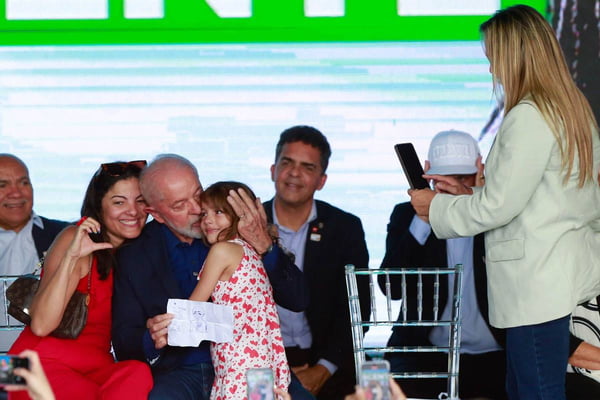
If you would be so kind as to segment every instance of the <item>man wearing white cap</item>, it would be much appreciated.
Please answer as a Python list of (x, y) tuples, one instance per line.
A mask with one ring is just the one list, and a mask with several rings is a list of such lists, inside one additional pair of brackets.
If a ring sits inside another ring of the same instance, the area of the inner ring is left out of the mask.
[[(463, 278), (461, 355), (459, 373), (459, 392), (461, 398), (483, 397), (493, 399), (505, 399), (505, 357), (500, 344), (503, 340), (502, 333), (489, 325), (483, 235), (445, 240), (437, 239), (428, 223), (417, 217), (410, 202), (396, 205), (390, 218), (386, 243), (386, 253), (380, 268), (407, 266), (432, 266), (437, 267), (462, 264), (464, 269)], [(452, 130), (438, 133), (432, 140), (424, 169), (427, 173), (453, 176), (469, 186), (483, 185), (481, 157), (476, 140), (468, 133)], [(395, 327), (387, 344), (395, 346), (448, 346), (448, 327)], [(447, 366), (446, 354), (428, 353), (413, 354), (391, 353), (389, 358), (393, 372), (446, 370)], [(402, 388), (408, 397), (437, 398), (438, 393), (446, 391), (445, 380), (414, 379), (401, 381)], [(451, 311), (451, 283), (446, 280), (440, 286), (440, 308), (443, 312), (443, 317), (449, 316)], [(390, 279), (393, 299), (401, 299), (400, 275), (391, 275)], [(423, 285), (423, 310), (431, 312), (433, 293), (424, 293), (427, 288), (430, 292), (432, 285)], [(417, 293), (409, 290), (406, 295), (409, 301), (416, 301)], [(385, 277), (380, 275), (380, 287), (385, 291)]]

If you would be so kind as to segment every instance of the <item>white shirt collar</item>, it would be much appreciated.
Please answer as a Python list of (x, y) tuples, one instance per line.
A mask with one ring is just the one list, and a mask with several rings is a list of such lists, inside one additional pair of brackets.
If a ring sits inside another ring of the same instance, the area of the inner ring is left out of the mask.
[(40, 216), (38, 215), (33, 211), (32, 210), (32, 215), (31, 217), (33, 221), (33, 224), (40, 228), (40, 229), (44, 229), (44, 225), (42, 220)]
[[(33, 210), (31, 216), (31, 217), (26, 224), (24, 228), (31, 224), (35, 225), (41, 229), (44, 229), (44, 226), (43, 221), (39, 215), (37, 215)], [(0, 230), (5, 231), (7, 231), (7, 229), (1, 228), (0, 229)], [(28, 231), (31, 231), (30, 227)]]
[[(299, 230), (300, 230), (306, 225), (313, 221), (317, 218), (317, 214), (316, 203), (314, 199), (313, 198), (312, 203), (311, 211), (307, 219), (303, 224)], [(273, 199), (272, 206), (273, 223), (280, 229), (285, 229), (289, 231), (292, 231), (279, 224), (275, 208), (275, 199)]]

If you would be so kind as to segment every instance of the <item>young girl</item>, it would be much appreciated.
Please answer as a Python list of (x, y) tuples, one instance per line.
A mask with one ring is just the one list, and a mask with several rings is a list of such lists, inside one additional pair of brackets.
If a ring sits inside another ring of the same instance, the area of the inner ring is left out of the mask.
[(202, 215), (201, 226), (205, 242), (212, 246), (206, 259), (197, 285), (189, 299), (197, 301), (206, 301), (212, 296), (213, 303), (233, 306), (234, 315), (234, 341), (230, 343), (212, 343), (211, 354), (215, 372), (215, 376), (210, 399), (247, 399), (246, 371), (251, 368), (272, 368), (275, 379), (275, 385), (286, 390), (290, 382), (290, 374), (281, 335), (279, 321), (269, 281), (261, 259), (253, 248), (239, 237), (237, 229), (239, 218), (227, 201), (228, 191), (243, 188), (254, 201), (255, 195), (245, 184), (234, 182), (217, 182), (205, 190), (201, 196)]

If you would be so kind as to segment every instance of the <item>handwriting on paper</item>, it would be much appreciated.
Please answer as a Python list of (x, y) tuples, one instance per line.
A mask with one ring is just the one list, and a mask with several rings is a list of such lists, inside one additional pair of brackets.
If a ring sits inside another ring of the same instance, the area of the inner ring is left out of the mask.
[(234, 324), (233, 313), (233, 308), (230, 306), (220, 305), (208, 302), (201, 302), (182, 299), (168, 299), (167, 312), (175, 315), (168, 328), (168, 344), (171, 346), (188, 346), (195, 347), (199, 345), (201, 341), (207, 340), (218, 343), (229, 342), (233, 342), (233, 328)]

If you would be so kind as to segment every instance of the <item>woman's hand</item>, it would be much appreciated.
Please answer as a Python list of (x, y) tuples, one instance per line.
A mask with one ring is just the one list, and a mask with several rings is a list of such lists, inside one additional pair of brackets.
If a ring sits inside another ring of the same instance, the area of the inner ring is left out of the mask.
[(484, 165), (482, 161), (482, 157), (483, 156), (479, 155), (476, 161), (476, 164), (477, 170), (475, 178), (475, 185), (476, 187), (480, 187), (484, 186), (485, 182), (484, 169)]
[(440, 193), (458, 195), (469, 194), (473, 194), (473, 190), (468, 186), (464, 184), (460, 181), (454, 177), (450, 176), (440, 175), (424, 175), (424, 178), (428, 180), (433, 180), (434, 184), (435, 192)]
[(100, 224), (92, 218), (87, 218), (81, 222), (79, 226), (70, 226), (64, 229), (54, 241), (47, 254), (44, 264), (44, 272), (37, 292), (30, 307), (31, 322), (30, 327), (34, 334), (42, 337), (49, 334), (58, 327), (62, 319), (68, 302), (75, 291), (80, 280), (90, 272), (91, 256), (92, 251), (113, 248), (111, 243), (96, 243), (91, 240), (88, 233), (97, 232), (100, 228)]
[(19, 354), (19, 357), (26, 357), (29, 361), (29, 369), (21, 368), (17, 368), (14, 370), (14, 374), (24, 378), (27, 386), (19, 385), (7, 385), (3, 388), (7, 391), (18, 391), (26, 389), (32, 400), (54, 400), (55, 397), (43, 369), (37, 352), (30, 350), (25, 350)]
[(96, 234), (100, 232), (101, 226), (99, 222), (92, 218), (83, 217), (85, 218), (77, 228), (76, 232), (66, 252), (67, 255), (76, 259), (87, 256), (88, 255), (95, 251), (104, 249), (113, 248), (112, 244), (106, 242), (96, 243), (90, 238), (89, 234)]
[(429, 222), (429, 210), (431, 202), (433, 198), (436, 194), (433, 190), (429, 189), (421, 189), (419, 190), (409, 190), (408, 193), (411, 198), (411, 203), (418, 217), (419, 217), (426, 222)]

